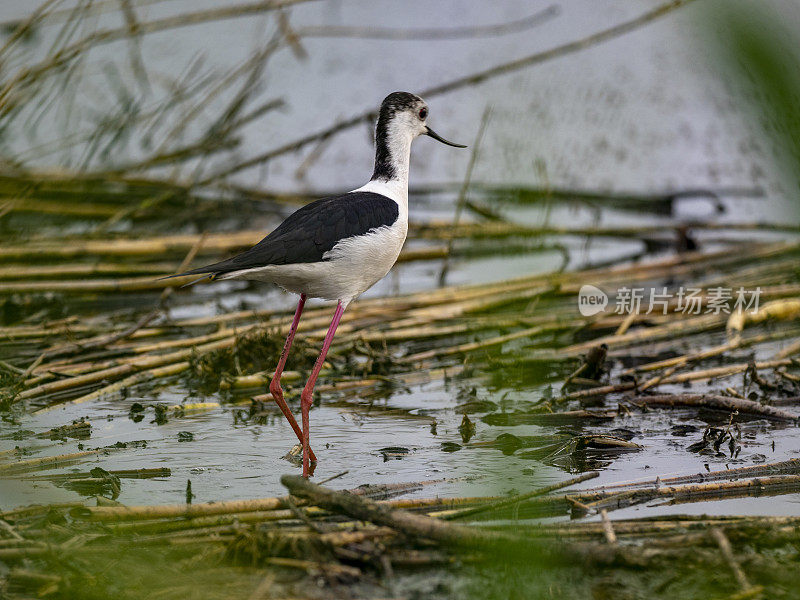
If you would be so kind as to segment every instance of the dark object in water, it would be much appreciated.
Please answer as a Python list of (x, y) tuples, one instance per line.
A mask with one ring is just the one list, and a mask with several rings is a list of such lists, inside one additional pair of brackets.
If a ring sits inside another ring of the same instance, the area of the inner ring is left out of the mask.
[(605, 372), (605, 364), (608, 348), (607, 344), (603, 343), (594, 347), (587, 353), (584, 364), (586, 368), (582, 371), (581, 376), (588, 379), (598, 380)]
[(491, 413), (481, 418), (484, 423), (495, 426), (509, 426), (525, 424), (537, 424), (552, 425), (561, 423), (580, 422), (603, 421), (614, 419), (617, 415), (616, 410), (577, 410), (551, 413), (542, 410), (510, 412)]
[(672, 435), (682, 437), (686, 436), (690, 433), (698, 432), (698, 427), (693, 425), (687, 424), (682, 424), (680, 425), (674, 425), (671, 430)]
[(462, 449), (462, 447), (460, 444), (453, 442), (443, 442), (441, 446), (442, 451), (450, 453), (458, 451)]
[(155, 417), (153, 422), (158, 425), (162, 425), (168, 423), (167, 411), (168, 413), (168, 406), (163, 403), (159, 403), (154, 406), (155, 413)]
[(690, 234), (688, 229), (684, 224), (676, 228), (676, 240), (675, 245), (676, 252), (681, 253), (698, 250), (699, 246), (695, 240)]
[(497, 404), (489, 400), (472, 400), (460, 404), (456, 406), (456, 412), (463, 414), (486, 413), (494, 411), (498, 408)]
[(135, 423), (139, 423), (144, 419), (144, 415), (145, 407), (141, 403), (135, 402), (131, 406), (129, 410), (128, 417)]
[(739, 441), (741, 438), (741, 431), (737, 423), (733, 423), (733, 414), (727, 428), (715, 427), (709, 427), (705, 429), (701, 440), (688, 446), (687, 450), (702, 454), (725, 455), (721, 451), (722, 444), (726, 442), (729, 449), (731, 458), (736, 458), (741, 451), (741, 446)]
[(623, 428), (614, 428), (607, 433), (611, 436), (628, 441), (632, 440), (632, 439), (638, 435), (638, 433), (629, 429)]
[(584, 464), (594, 464), (593, 459), (625, 452), (641, 450), (642, 446), (624, 439), (608, 435), (580, 435), (561, 443), (552, 444), (517, 454), (520, 458), (539, 460), (545, 463), (561, 467), (567, 467)]
[(460, 425), (458, 429), (462, 439), (463, 443), (468, 443), (475, 433), (476, 429), (475, 425), (469, 418), (467, 414), (464, 414)]
[(379, 450), (385, 462), (391, 459), (395, 459), (399, 460), (407, 456), (410, 452), (409, 448), (399, 447), (384, 447)]
[(99, 467), (95, 467), (89, 471), (90, 477), (81, 477), (70, 479), (63, 483), (63, 487), (70, 489), (80, 494), (89, 496), (110, 495), (112, 500), (116, 500), (120, 494), (121, 488), (120, 477), (109, 472)]

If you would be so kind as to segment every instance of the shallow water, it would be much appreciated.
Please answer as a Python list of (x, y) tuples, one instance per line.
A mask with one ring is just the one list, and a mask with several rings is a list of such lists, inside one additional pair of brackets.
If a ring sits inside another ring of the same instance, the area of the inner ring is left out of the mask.
[[(594, 426), (552, 427), (525, 425), (506, 427), (486, 425), (479, 420), (481, 413), (470, 415), (478, 428), (471, 442), (490, 442), (503, 432), (520, 436), (547, 435), (566, 430), (576, 433), (606, 433), (617, 427), (633, 431), (632, 441), (642, 445), (642, 451), (606, 456), (583, 463), (571, 461), (559, 468), (516, 456), (505, 456), (498, 450), (464, 443), (458, 430), (462, 415), (454, 407), (465, 398), (489, 399), (510, 409), (540, 398), (542, 386), (489, 388), (479, 380), (453, 380), (448, 383), (438, 380), (386, 394), (346, 392), (324, 395), (311, 412), (312, 442), (320, 461), (313, 476), (318, 482), (339, 474), (332, 486), (350, 488), (366, 483), (428, 482), (407, 497), (495, 495), (522, 491), (564, 479), (566, 471), (600, 470), (600, 477), (585, 483), (584, 487), (699, 473), (794, 458), (800, 451), (800, 442), (795, 427), (758, 420), (742, 422), (741, 452), (732, 460), (724, 446), (722, 455), (706, 456), (687, 451), (687, 446), (701, 439), (706, 424), (725, 424), (727, 415), (708, 413), (703, 420), (695, 410), (653, 410)], [(107, 470), (170, 467), (171, 477), (141, 480), (123, 479), (119, 500), (127, 504), (183, 503), (188, 479), (197, 502), (282, 495), (279, 474), (297, 472), (300, 466), (284, 458), (296, 439), (275, 406), (267, 402), (263, 417), (244, 421), (235, 417), (238, 410), (246, 415), (249, 403), (225, 404), (211, 410), (170, 417), (160, 426), (154, 420), (153, 403), (179, 404), (188, 397), (178, 384), (151, 395), (134, 390), (124, 401), (118, 398), (64, 407), (21, 419), (13, 429), (45, 430), (84, 417), (92, 423), (92, 438), (81, 443), (90, 448), (146, 439), (146, 447), (113, 450), (103, 457), (84, 459), (72, 466), (44, 473), (82, 471), (98, 465)], [(768, 498), (733, 499), (693, 504), (638, 506), (615, 512), (618, 518), (670, 513), (761, 514), (800, 515), (799, 493)], [(78, 495), (41, 480), (23, 475), (3, 481), (0, 506), (80, 499)], [(0, 439), (0, 450), (21, 446), (40, 449), (36, 456), (77, 452), (79, 441), (54, 442), (27, 439), (24, 443)], [(148, 407), (141, 422), (135, 423), (127, 413), (135, 401)], [(385, 458), (380, 449), (396, 445), (409, 450), (403, 458)], [(696, 430), (683, 437), (672, 431), (675, 424), (696, 426)], [(458, 452), (445, 452), (441, 446), (446, 441), (464, 446)], [(781, 348), (778, 342), (761, 349), (766, 357)], [(179, 441), (180, 432), (191, 432), (194, 441)], [(386, 409), (399, 409), (408, 415), (384, 414)], [(694, 384), (693, 391), (704, 391), (705, 383)], [(663, 391), (684, 391), (674, 386), (664, 386)]]

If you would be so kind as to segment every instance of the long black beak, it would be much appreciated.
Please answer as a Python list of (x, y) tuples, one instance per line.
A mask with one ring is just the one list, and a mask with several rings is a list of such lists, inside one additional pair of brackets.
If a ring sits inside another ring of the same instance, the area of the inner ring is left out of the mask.
[(462, 148), (466, 148), (467, 146), (451, 142), (443, 138), (433, 131), (433, 130), (426, 126), (425, 134), (445, 144), (453, 147)]

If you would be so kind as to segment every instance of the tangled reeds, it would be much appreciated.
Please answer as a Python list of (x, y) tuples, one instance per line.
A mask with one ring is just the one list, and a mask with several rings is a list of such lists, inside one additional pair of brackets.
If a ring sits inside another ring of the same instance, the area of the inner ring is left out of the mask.
[[(370, 586), (375, 573), (384, 585), (390, 585), (396, 571), (384, 568), (388, 561), (395, 569), (424, 571), (460, 560), (490, 568), (502, 555), (504, 564), (547, 564), (557, 570), (578, 559), (590, 575), (597, 567), (646, 568), (652, 577), (670, 577), (664, 558), (683, 563), (679, 549), (692, 546), (692, 560), (708, 566), (721, 564), (739, 572), (734, 581), (742, 588), (760, 587), (766, 581), (765, 564), (742, 561), (748, 548), (783, 547), (797, 542), (797, 517), (727, 517), (689, 516), (612, 520), (607, 511), (640, 494), (683, 501), (696, 501), (734, 489), (747, 494), (791, 491), (799, 485), (771, 477), (740, 480), (741, 471), (715, 473), (733, 481), (627, 491), (627, 484), (607, 486), (618, 490), (599, 503), (591, 489), (565, 494), (556, 490), (589, 479), (589, 475), (506, 499), (482, 498), (372, 501), (356, 490), (338, 491), (289, 475), (282, 479), (291, 495), (280, 498), (192, 505), (127, 507), (39, 506), (0, 513), (0, 559), (14, 567), (5, 574), (5, 584), (18, 592), (41, 590), (44, 583), (63, 595), (91, 585), (80, 571), (68, 578), (47, 573), (48, 564), (66, 559), (58, 553), (70, 547), (68, 561), (76, 564), (102, 553), (126, 552), (138, 562), (136, 547), (182, 562), (194, 577), (198, 568), (215, 569), (226, 564), (242, 565), (238, 570), (225, 570), (229, 585), (253, 590), (263, 585), (264, 573), (273, 573), (270, 589), (283, 589), (273, 577), (280, 570), (297, 570), (312, 578), (324, 573), (324, 587), (331, 588), (345, 581)], [(601, 521), (547, 524), (526, 520), (530, 507), (552, 506), (563, 512), (582, 505), (604, 515)], [(489, 526), (473, 521), (471, 526), (451, 523), (448, 518), (468, 519), (492, 517)], [(106, 590), (115, 581), (104, 577), (92, 584)], [(43, 512), (52, 515), (46, 522), (38, 518)], [(117, 574), (126, 581), (127, 569)], [(152, 576), (162, 577), (157, 566)], [(684, 575), (693, 576), (692, 567)]]
[[(713, 269), (734, 274), (757, 256), (767, 265), (791, 265), (783, 260), (798, 253), (795, 242), (753, 246), (752, 257), (742, 258), (723, 252), (686, 254), (632, 266), (530, 276), (486, 285), (448, 287), (394, 298), (367, 299), (355, 304), (333, 349), (332, 362), (338, 354), (367, 353), (369, 371), (353, 371), (342, 362), (335, 370), (341, 375), (383, 375), (376, 365), (389, 364), (371, 349), (376, 344), (390, 360), (392, 377), (401, 377), (420, 368), (457, 367), (464, 356), (490, 355), (492, 364), (503, 365), (503, 348), (535, 345), (537, 340), (550, 340), (583, 331), (590, 334), (588, 340), (545, 351), (517, 353), (515, 359), (568, 364), (599, 344), (607, 344), (609, 361), (648, 353), (647, 347), (665, 346), (675, 339), (688, 340), (715, 331), (731, 333), (729, 315), (707, 310), (708, 295), (700, 298), (702, 315), (684, 314), (673, 304), (661, 314), (641, 315), (637, 322), (618, 312), (583, 318), (575, 312), (575, 283), (587, 280), (610, 290), (618, 282), (645, 284), (669, 273), (691, 283), (691, 274)], [(269, 357), (257, 363), (237, 358), (237, 367), (217, 365), (214, 352), (238, 352), (254, 338), (269, 356), (269, 340), (279, 341), (290, 317), (287, 311), (263, 310), (225, 314), (208, 318), (167, 319), (154, 312), (145, 324), (114, 323), (110, 334), (95, 335), (110, 325), (103, 317), (60, 325), (72, 338), (68, 349), (50, 341), (60, 326), (6, 326), (2, 333), (7, 340), (25, 340), (32, 347), (40, 346), (39, 356), (12, 359), (9, 375), (18, 377), (20, 387), (16, 400), (31, 402), (38, 408), (65, 401), (84, 402), (145, 381), (157, 382), (184, 372), (191, 365), (210, 360), (227, 390), (262, 385), (268, 379)], [(634, 391), (632, 405), (693, 405), (792, 419), (791, 413), (745, 399), (713, 395), (682, 394), (672, 397), (653, 395), (656, 388), (693, 381), (728, 378), (748, 370), (749, 362), (697, 370), (702, 361), (748, 346), (765, 346), (798, 333), (790, 327), (758, 334), (759, 323), (752, 324), (714, 352), (704, 348), (677, 358), (646, 363), (622, 372), (626, 381), (582, 387), (569, 378), (563, 399), (581, 401)], [(758, 285), (771, 318), (758, 317), (765, 324), (781, 319), (772, 307), (794, 302), (795, 286), (784, 284), (785, 271), (779, 270)], [(316, 340), (323, 336), (328, 318), (325, 307), (311, 309), (300, 333), (301, 339)], [(795, 358), (788, 356), (754, 362), (755, 372), (792, 370)], [(523, 306), (533, 301), (548, 309), (529, 315)], [(429, 350), (415, 351), (415, 341), (428, 340)], [(208, 240), (191, 239), (195, 249), (206, 246)], [(646, 381), (630, 379), (640, 373), (650, 373)], [(81, 283), (83, 294), (92, 286)], [(619, 329), (627, 317), (628, 328)], [(793, 389), (788, 378), (783, 387)]]

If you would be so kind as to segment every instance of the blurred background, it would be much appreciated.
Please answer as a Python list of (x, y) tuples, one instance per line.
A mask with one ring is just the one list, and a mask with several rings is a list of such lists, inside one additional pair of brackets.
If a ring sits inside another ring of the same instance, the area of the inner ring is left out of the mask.
[[(371, 121), (333, 135), (306, 169), (297, 169), (314, 147), (242, 168), (245, 161), (375, 108), (390, 90), (420, 92), (583, 38), (630, 20), (659, 4), (655, 2), (573, 2), (566, 5), (542, 2), (460, 3), (285, 2), (229, 4), (165, 1), (57, 3), (12, 45), (7, 33), (3, 57), (6, 73), (39, 69), (26, 89), (4, 99), (4, 159), (11, 165), (102, 173), (111, 170), (163, 175), (190, 182), (227, 169), (241, 169), (227, 179), (237, 184), (279, 191), (323, 191), (357, 187), (369, 174)], [(786, 192), (774, 167), (776, 152), (714, 53), (714, 37), (725, 21), (702, 23), (711, 8), (705, 2), (595, 45), (535, 65), (523, 66), (444, 93), (428, 95), (437, 127), (451, 136), (471, 142), (486, 106), (494, 110), (474, 179), (489, 184), (619, 191), (758, 186), (771, 195), (771, 210), (786, 209)], [(413, 185), (418, 188), (462, 180), (466, 164), (465, 155), (420, 142), (414, 149)], [(216, 126), (218, 131), (207, 142), (215, 151), (159, 169), (132, 168), (132, 163), (176, 151), (202, 139)], [(9, 3), (2, 7), (3, 28), (9, 33), (31, 16), (31, 4)], [(785, 25), (795, 18), (793, 2), (770, 2)], [(49, 64), (66, 47), (63, 64)], [(220, 125), (238, 125), (220, 136)]]

